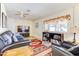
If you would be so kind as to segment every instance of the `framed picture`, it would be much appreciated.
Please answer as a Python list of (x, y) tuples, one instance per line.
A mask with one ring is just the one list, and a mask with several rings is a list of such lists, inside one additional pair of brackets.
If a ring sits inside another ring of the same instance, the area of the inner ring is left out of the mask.
[(39, 27), (39, 23), (36, 23), (35, 26), (37, 29)]
[(2, 28), (6, 28), (7, 26), (7, 17), (3, 12), (2, 14)]

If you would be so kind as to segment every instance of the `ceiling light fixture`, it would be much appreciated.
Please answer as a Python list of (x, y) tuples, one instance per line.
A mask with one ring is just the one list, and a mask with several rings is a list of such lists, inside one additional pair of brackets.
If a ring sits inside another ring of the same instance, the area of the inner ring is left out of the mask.
[(25, 11), (27, 12), (21, 11), (20, 10), (16, 12), (16, 16), (17, 15), (24, 18), (28, 16), (29, 14), (30, 16), (30, 11), (32, 11), (28, 9), (28, 10)]

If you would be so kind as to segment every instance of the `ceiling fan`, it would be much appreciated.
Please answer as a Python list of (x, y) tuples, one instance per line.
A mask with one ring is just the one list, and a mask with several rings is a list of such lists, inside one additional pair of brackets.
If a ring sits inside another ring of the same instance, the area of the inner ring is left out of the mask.
[(30, 15), (30, 10), (26, 10), (26, 12), (22, 11), (16, 11), (16, 15), (17, 15), (23, 18), (28, 17), (26, 16)]

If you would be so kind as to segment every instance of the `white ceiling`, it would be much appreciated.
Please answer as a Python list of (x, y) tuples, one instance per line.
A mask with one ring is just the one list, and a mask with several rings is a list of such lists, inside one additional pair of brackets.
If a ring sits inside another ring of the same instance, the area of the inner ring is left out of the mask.
[(53, 15), (56, 13), (66, 9), (74, 6), (74, 4), (72, 3), (4, 3), (4, 4), (8, 17), (19, 18), (21, 18), (19, 16), (15, 15), (16, 13), (16, 11), (20, 10), (24, 12), (26, 12), (28, 9), (31, 10), (30, 13), (31, 14), (26, 17), (27, 20), (39, 19)]

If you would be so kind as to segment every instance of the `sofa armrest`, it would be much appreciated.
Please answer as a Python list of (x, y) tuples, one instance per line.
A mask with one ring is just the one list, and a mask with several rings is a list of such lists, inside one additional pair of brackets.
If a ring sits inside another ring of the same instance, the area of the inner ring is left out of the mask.
[(29, 45), (30, 43), (30, 41), (24, 40), (25, 41), (17, 42), (16, 42), (12, 44), (6, 46), (1, 50), (1, 54), (2, 53), (7, 50), (20, 47)]
[(2, 56), (2, 53), (0, 53), (0, 56)]

